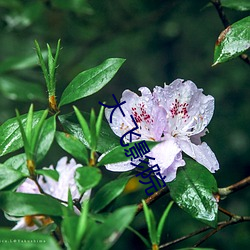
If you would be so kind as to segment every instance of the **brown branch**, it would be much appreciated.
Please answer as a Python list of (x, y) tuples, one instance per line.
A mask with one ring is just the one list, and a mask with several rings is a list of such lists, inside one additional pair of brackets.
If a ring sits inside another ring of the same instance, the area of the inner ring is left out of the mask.
[(193, 246), (194, 247), (196, 247), (200, 245), (209, 238), (216, 233), (226, 227), (230, 225), (236, 224), (244, 222), (246, 222), (250, 221), (250, 217), (248, 216), (236, 216), (236, 215), (229, 221), (225, 221), (221, 223), (220, 224), (217, 228), (213, 230), (206, 235)]
[[(218, 227), (210, 232), (205, 236), (198, 242), (196, 243), (194, 247), (198, 246), (199, 245), (205, 241), (207, 239), (217, 232), (230, 225), (237, 224), (243, 222), (245, 222), (250, 221), (250, 217), (246, 216), (245, 217), (234, 215), (231, 220), (227, 221), (223, 221), (218, 223)], [(183, 241), (196, 235), (200, 234), (209, 230), (213, 229), (212, 227), (208, 226), (207, 226), (189, 234), (181, 237), (172, 241), (166, 243), (159, 246), (159, 248), (165, 248)]]
[[(222, 22), (225, 29), (229, 26), (230, 26), (230, 23), (226, 15), (225, 14), (225, 13), (221, 4), (221, 1), (219, 0), (211, 0), (211, 2), (215, 7)], [(247, 54), (241, 54), (239, 57), (245, 62), (249, 65), (250, 65), (250, 60)]]
[[(165, 187), (161, 189), (156, 192), (152, 195), (150, 196), (146, 199), (145, 200), (146, 204), (149, 205), (151, 204), (161, 197), (168, 193), (169, 193), (169, 191), (168, 187)], [(142, 211), (143, 209), (143, 204), (141, 203), (140, 202), (137, 206), (137, 208), (136, 215)]]
[(247, 177), (236, 183), (224, 188), (219, 188), (218, 191), (219, 195), (223, 198), (224, 198), (230, 194), (234, 192), (238, 191), (250, 185), (250, 176)]

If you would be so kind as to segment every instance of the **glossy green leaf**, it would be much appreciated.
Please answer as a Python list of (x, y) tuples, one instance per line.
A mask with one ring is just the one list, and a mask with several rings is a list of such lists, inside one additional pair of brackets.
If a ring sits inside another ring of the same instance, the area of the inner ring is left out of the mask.
[(26, 175), (25, 175), (19, 171), (15, 170), (16, 169), (11, 168), (8, 166), (0, 164), (0, 190), (1, 190), (10, 185), (20, 180), (20, 181), (26, 177)]
[(48, 196), (36, 194), (19, 193), (13, 192), (1, 192), (0, 195), (0, 208), (5, 212), (12, 216), (16, 216), (35, 215), (41, 214), (55, 216), (62, 216), (63, 214), (63, 210), (67, 208), (66, 207), (56, 200)]
[(233, 9), (240, 11), (246, 11), (250, 10), (250, 1), (248, 0), (221, 0), (221, 3), (223, 7), (225, 7)]
[(203, 166), (193, 160), (189, 159), (185, 159), (186, 163), (186, 166), (178, 169), (177, 175), (176, 179), (168, 184), (170, 191), (170, 195), (178, 205), (182, 209), (198, 220), (199, 220), (212, 227), (216, 227), (217, 223), (218, 205), (213, 195), (215, 192), (216, 194), (218, 190), (216, 181), (213, 175)]
[(61, 106), (75, 101), (93, 94), (97, 92), (107, 84), (114, 76), (125, 60), (120, 58), (112, 58), (106, 60), (98, 66), (82, 72), (75, 77), (69, 84), (63, 92), (59, 106)]
[[(6, 154), (14, 151), (22, 147), (23, 143), (21, 135), (19, 128), (19, 125), (16, 117), (8, 120), (0, 126), (0, 156), (2, 156)], [(37, 111), (39, 112), (34, 112), (33, 123), (33, 127), (37, 124), (42, 115), (44, 111)], [(26, 122), (27, 114), (19, 116), (21, 119), (23, 124), (27, 123)]]
[(95, 187), (100, 181), (102, 177), (102, 175), (100, 169), (93, 167), (80, 167), (82, 168), (77, 168), (75, 175), (75, 178), (78, 189), (81, 194), (88, 190), (89, 189)]
[(25, 153), (17, 155), (11, 157), (4, 162), (4, 165), (8, 166), (10, 168), (17, 170), (25, 175), (29, 176), (29, 172), (26, 165), (26, 161), (27, 159)]
[(76, 159), (83, 164), (89, 165), (88, 164), (89, 160), (88, 159), (88, 152), (84, 144), (75, 137), (74, 136), (67, 133), (61, 132), (56, 132), (56, 139), (61, 148), (62, 148)]
[(50, 148), (53, 142), (55, 136), (56, 126), (56, 117), (54, 116), (46, 120), (45, 121), (42, 128), (41, 134), (39, 138), (37, 153), (37, 160), (38, 162), (42, 160), (46, 155)]
[(91, 206), (91, 207), (94, 212), (98, 212), (101, 210), (109, 204), (122, 193), (128, 181), (131, 177), (132, 176), (125, 176), (127, 177), (122, 177), (115, 180), (111, 181), (98, 190), (92, 201)]
[(42, 87), (38, 84), (28, 82), (12, 77), (1, 76), (0, 79), (0, 93), (7, 98), (11, 100), (20, 101), (26, 101), (24, 102), (31, 101), (41, 101), (41, 102), (46, 100), (45, 93)]
[(38, 233), (36, 232), (16, 231), (12, 231), (2, 228), (0, 228), (0, 233), (1, 237), (0, 242), (0, 249), (3, 250), (9, 249), (12, 250), (21, 250), (19, 249), (25, 250), (29, 250), (33, 249), (40, 250), (59, 250), (61, 249), (56, 242), (53, 237), (47, 234)]
[(231, 59), (236, 57), (241, 54), (245, 51), (250, 47), (250, 16), (244, 18), (228, 27), (223, 31), (222, 32), (219, 36), (215, 46), (214, 57), (214, 62), (213, 66), (219, 63), (225, 62)]
[[(103, 121), (102, 124), (100, 132), (99, 139), (97, 145), (97, 152), (103, 153), (108, 151), (117, 146), (120, 145), (119, 137), (115, 135), (106, 121)], [(63, 126), (69, 133), (73, 135), (77, 138), (85, 145), (89, 148), (90, 147), (83, 133), (81, 128), (78, 123), (78, 122), (73, 113), (71, 113), (71, 114), (59, 116), (59, 119)], [(89, 114), (85, 113), (83, 113), (86, 118), (89, 119)]]
[[(128, 161), (131, 159), (125, 155), (125, 150), (124, 152), (125, 147), (119, 146), (118, 146), (114, 148), (102, 157), (97, 165), (97, 166), (101, 166), (107, 164), (115, 163), (119, 162)], [(147, 145), (148, 145), (149, 149), (151, 149), (159, 142), (150, 141), (146, 141)], [(138, 142), (134, 142), (129, 144), (129, 147), (131, 147), (135, 145), (135, 143), (138, 143), (139, 141)]]
[(137, 207), (138, 206), (128, 206), (118, 209), (108, 216), (104, 223), (98, 226), (94, 227), (93, 228), (90, 232), (86, 240), (86, 243), (83, 248), (84, 250), (95, 249), (100, 249), (105, 250), (110, 248), (115, 243), (126, 228), (131, 222), (134, 218)]

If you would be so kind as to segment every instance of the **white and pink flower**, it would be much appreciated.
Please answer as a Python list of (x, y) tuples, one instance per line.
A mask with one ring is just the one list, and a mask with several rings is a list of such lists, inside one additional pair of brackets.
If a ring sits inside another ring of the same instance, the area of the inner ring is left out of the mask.
[[(73, 199), (79, 199), (80, 195), (79, 191), (78, 191), (74, 177), (76, 169), (82, 165), (76, 163), (74, 159), (70, 159), (69, 163), (67, 157), (62, 157), (58, 162), (55, 169), (52, 165), (48, 168), (43, 168), (45, 169), (56, 170), (59, 175), (58, 181), (46, 176), (39, 176), (38, 182), (40, 186), (46, 194), (50, 195), (60, 200), (67, 202), (68, 198), (68, 190), (70, 190)], [(33, 231), (39, 228), (38, 223), (42, 226), (53, 221), (47, 217), (43, 216), (25, 216), (20, 219), (17, 224), (12, 230), (20, 230)], [(28, 178), (15, 190), (22, 193), (41, 194), (35, 182)], [(82, 197), (80, 203), (89, 198), (91, 190), (87, 190)], [(79, 213), (76, 209), (75, 212)], [(36, 221), (36, 224), (33, 222)]]
[[(155, 158), (155, 160), (150, 160), (149, 164), (153, 165), (158, 164), (161, 170), (161, 174), (166, 177), (165, 181), (169, 182), (175, 179), (178, 167), (184, 166), (185, 162), (182, 156), (182, 151), (199, 163), (206, 167), (212, 173), (219, 169), (219, 164), (214, 154), (210, 148), (205, 142), (201, 142), (201, 137), (205, 135), (207, 126), (211, 120), (214, 110), (214, 97), (202, 94), (203, 89), (198, 89), (192, 81), (185, 81), (181, 79), (177, 79), (169, 85), (162, 87), (156, 86), (152, 93), (148, 88), (144, 87), (140, 88), (141, 97), (129, 90), (125, 90), (122, 95), (121, 101), (127, 101), (122, 106), (125, 118), (118, 109), (113, 113), (112, 122), (110, 126), (114, 133), (120, 137), (133, 128), (135, 127), (129, 115), (133, 115), (139, 128), (135, 132), (141, 135), (141, 137), (133, 136), (133, 141), (140, 140), (158, 141), (160, 143), (155, 146), (148, 155)], [(126, 171), (134, 168), (129, 161), (116, 164), (107, 164), (106, 168), (112, 171)], [(112, 109), (105, 108), (105, 117), (109, 120)], [(129, 137), (124, 139), (125, 143), (129, 142)]]

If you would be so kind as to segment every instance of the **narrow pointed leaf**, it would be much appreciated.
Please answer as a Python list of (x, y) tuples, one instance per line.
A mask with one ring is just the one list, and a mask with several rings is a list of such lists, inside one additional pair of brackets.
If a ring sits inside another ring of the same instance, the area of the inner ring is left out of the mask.
[(160, 240), (161, 238), (162, 232), (166, 219), (167, 218), (171, 208), (173, 204), (173, 201), (171, 201), (166, 208), (159, 222), (157, 230), (157, 244), (160, 244)]
[(120, 58), (112, 58), (108, 59), (98, 66), (82, 72), (75, 77), (69, 84), (62, 94), (61, 100), (59, 106), (61, 106), (75, 101), (93, 94), (97, 92), (107, 84), (114, 76), (125, 60)]
[(37, 161), (39, 162), (45, 157), (49, 150), (53, 142), (55, 136), (56, 128), (56, 117), (54, 116), (45, 120), (41, 130), (40, 132), (41, 132), (39, 137), (38, 146), (36, 153)]
[(77, 107), (73, 106), (74, 109), (78, 120), (81, 126), (83, 134), (87, 141), (89, 146), (91, 145), (91, 135), (90, 130), (88, 124), (86, 120), (79, 110), (78, 109)]
[[(14, 151), (22, 147), (23, 143), (20, 131), (18, 122), (16, 117), (8, 120), (0, 126), (0, 156), (2, 156), (6, 154)], [(33, 126), (38, 123), (39, 120), (42, 115), (43, 111), (37, 111), (39, 112), (34, 112), (33, 121)], [(20, 116), (23, 125), (25, 126), (26, 121), (27, 117), (27, 114)]]
[[(99, 136), (99, 138), (96, 151), (102, 153), (106, 152), (119, 145), (120, 145), (119, 137), (116, 136), (113, 132), (108, 124), (105, 120), (103, 120)], [(73, 135), (81, 141), (86, 147), (90, 148), (89, 144), (80, 126), (79, 125), (77, 120), (74, 115), (70, 114), (66, 115), (59, 116), (59, 119), (63, 126), (69, 133)], [(89, 118), (89, 114), (85, 113), (84, 114), (85, 117)]]

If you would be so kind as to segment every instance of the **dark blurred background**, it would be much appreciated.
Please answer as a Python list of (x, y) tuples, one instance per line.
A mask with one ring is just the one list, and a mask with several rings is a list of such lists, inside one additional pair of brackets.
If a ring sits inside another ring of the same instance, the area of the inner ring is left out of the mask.
[[(220, 170), (215, 174), (219, 187), (224, 187), (240, 180), (249, 174), (250, 130), (249, 132), (250, 116), (249, 107), (250, 103), (249, 66), (238, 58), (212, 68), (214, 44), (223, 27), (215, 9), (211, 6), (205, 7), (209, 1), (155, 0), (108, 0), (104, 1), (92, 0), (0, 0), (0, 124), (15, 115), (14, 109), (18, 108), (21, 113), (26, 113), (31, 101), (35, 103), (36, 111), (46, 107), (44, 100), (46, 91), (42, 73), (35, 60), (34, 39), (38, 41), (43, 50), (48, 42), (55, 49), (58, 38), (62, 39), (62, 48), (59, 58), (59, 67), (57, 73), (57, 95), (59, 99), (65, 86), (80, 72), (97, 65), (109, 57), (121, 57), (127, 60), (111, 82), (98, 93), (75, 103), (81, 110), (88, 111), (92, 108), (99, 109), (98, 100), (112, 102), (112, 92), (118, 99), (125, 88), (135, 91), (142, 86), (147, 86), (152, 90), (154, 86), (172, 82), (176, 78), (190, 79), (207, 94), (214, 96), (216, 101), (215, 114), (208, 128), (210, 133), (204, 138), (215, 153), (220, 163)], [(204, 246), (230, 250), (239, 249), (247, 249), (249, 245), (250, 224), (246, 223), (230, 227), (213, 236)], [(203, 226), (201, 223), (195, 221), (175, 206), (170, 214), (162, 242), (166, 242)], [(221, 202), (221, 206), (236, 214), (250, 215), (249, 193), (247, 189), (231, 195), (227, 200)], [(27, 96), (28, 100), (12, 93), (8, 88), (9, 81), (21, 87), (29, 84), (44, 89), (37, 94)], [(139, 240), (127, 231), (112, 249), (144, 249)], [(142, 189), (125, 195), (118, 201), (120, 205), (139, 202), (146, 195)], [(64, 153), (55, 144), (40, 167), (56, 162)], [(168, 198), (162, 198), (152, 206), (158, 219), (168, 202)], [(226, 9), (226, 13), (232, 23), (248, 15), (250, 12), (239, 12)], [(143, 217), (139, 215), (133, 226), (147, 235)], [(71, 112), (73, 108), (69, 105), (63, 108), (61, 112)], [(23, 59), (14, 67), (8, 66), (19, 59)], [(179, 243), (178, 247), (187, 245)], [(196, 240), (191, 240), (189, 246)]]

